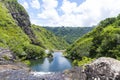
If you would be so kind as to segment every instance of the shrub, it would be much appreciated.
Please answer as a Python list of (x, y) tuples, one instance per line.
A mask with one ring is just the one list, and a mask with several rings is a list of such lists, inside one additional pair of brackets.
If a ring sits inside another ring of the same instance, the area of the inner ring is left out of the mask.
[(5, 60), (9, 60), (10, 58), (8, 56), (4, 55), (3, 57)]
[(93, 59), (86, 57), (82, 57), (82, 60), (78, 61), (80, 60), (75, 60), (73, 61), (73, 65), (80, 66), (85, 66), (83, 65), (88, 64), (94, 60), (95, 59)]
[(29, 66), (31, 63), (29, 60), (26, 60), (22, 61), (23, 63)]
[(26, 45), (24, 48), (24, 50), (27, 54), (27, 59), (35, 59), (42, 58), (44, 55), (44, 49), (43, 49), (38, 46), (34, 46), (36, 45), (28, 44), (30, 45)]

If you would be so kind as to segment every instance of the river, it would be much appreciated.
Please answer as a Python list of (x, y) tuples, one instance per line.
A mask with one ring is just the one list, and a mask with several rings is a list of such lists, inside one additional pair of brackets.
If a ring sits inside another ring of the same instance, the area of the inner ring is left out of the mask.
[(53, 54), (53, 58), (47, 58), (36, 60), (32, 60), (31, 62), (31, 66), (30, 66), (33, 71), (42, 72), (61, 72), (65, 70), (66, 69), (70, 69), (72, 67), (71, 62), (71, 61), (66, 58), (63, 56), (62, 57), (62, 52), (54, 52)]

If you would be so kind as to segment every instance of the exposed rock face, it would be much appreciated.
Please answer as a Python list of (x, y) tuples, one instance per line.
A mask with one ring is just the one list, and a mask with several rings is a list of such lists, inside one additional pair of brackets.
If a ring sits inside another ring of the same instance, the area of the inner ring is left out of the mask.
[(96, 60), (90, 64), (86, 65), (85, 68), (79, 67), (74, 67), (73, 69), (69, 70), (68, 70), (64, 72), (65, 78), (68, 78), (65, 80), (69, 79), (67, 80), (120, 80), (120, 61), (116, 60), (112, 58), (100, 57), (102, 58), (100, 58)]
[(33, 44), (39, 44), (36, 42), (36, 38), (34, 33), (31, 28), (31, 24), (29, 18), (29, 16), (24, 8), (19, 4), (18, 4), (17, 0), (15, 1), (16, 0), (12, 1), (7, 1), (6, 0), (5, 5), (8, 9), (13, 18), (16, 22), (18, 26), (20, 26), (23, 31), (28, 35), (31, 40)]
[(85, 73), (87, 77), (86, 76), (86, 80), (120, 80), (120, 61), (110, 58), (100, 57), (102, 58), (100, 58), (96, 60), (92, 63), (86, 66)]
[(2, 48), (0, 48), (0, 64), (4, 64), (8, 63), (6, 64), (11, 63), (11, 60), (12, 62), (15, 58), (15, 57), (12, 52), (8, 49)]
[(75, 67), (70, 70), (65, 70), (63, 76), (64, 74), (64, 79), (67, 80), (86, 80), (86, 74), (84, 73), (84, 69), (81, 67)]

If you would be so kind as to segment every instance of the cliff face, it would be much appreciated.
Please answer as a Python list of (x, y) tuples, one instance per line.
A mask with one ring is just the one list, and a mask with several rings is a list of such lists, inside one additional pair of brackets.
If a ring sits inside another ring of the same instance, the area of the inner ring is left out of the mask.
[(8, 8), (9, 12), (12, 16), (18, 25), (19, 26), (21, 27), (24, 32), (28, 35), (31, 40), (33, 44), (37, 44), (37, 42), (35, 40), (36, 38), (33, 32), (30, 27), (31, 27), (31, 22), (30, 24), (29, 16), (25, 10), (21, 5), (17, 3), (17, 0), (10, 0), (12, 1), (8, 0), (3, 1), (5, 2), (5, 6)]
[(12, 16), (16, 21), (21, 28), (28, 27), (32, 26), (31, 25), (31, 24), (29, 20), (29, 16), (28, 15), (22, 6), (16, 3), (18, 2), (15, 1), (10, 1), (6, 2), (6, 5), (10, 12)]
[[(30, 55), (31, 58), (42, 57), (44, 56), (44, 50), (41, 46), (37, 46), (37, 41), (35, 36), (31, 28), (31, 24), (29, 20), (29, 17), (27, 13), (23, 7), (18, 4), (17, 0), (1, 0), (0, 3), (0, 33), (1, 31), (0, 36), (0, 47), (3, 48), (8, 49), (13, 52), (14, 56), (15, 54), (16, 59), (19, 58), (26, 57), (23, 59), (27, 59)], [(0, 52), (3, 53), (1, 50)], [(40, 55), (35, 55), (38, 54)]]
[[(66, 46), (63, 40), (62, 41), (59, 39), (53, 34), (42, 28), (39, 27), (41, 26), (35, 26), (37, 25), (32, 26), (30, 22), (29, 17), (27, 13), (23, 7), (19, 4), (18, 4), (17, 0), (0, 0), (0, 48), (3, 48), (8, 49), (13, 52), (13, 53), (16, 57), (17, 58), (15, 59), (24, 57), (24, 59), (28, 59), (31, 58), (31, 59), (44, 57), (44, 50), (47, 49), (53, 49), (64, 48), (64, 46)], [(0, 52), (3, 53), (1, 50)]]

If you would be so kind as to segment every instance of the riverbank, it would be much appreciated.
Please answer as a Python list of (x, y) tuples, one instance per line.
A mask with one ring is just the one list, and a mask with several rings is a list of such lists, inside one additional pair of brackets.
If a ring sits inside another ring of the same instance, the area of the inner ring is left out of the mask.
[(63, 75), (62, 72), (58, 73), (45, 73), (35, 72), (33, 71), (28, 67), (24, 64), (20, 62), (16, 61), (15, 57), (12, 52), (8, 49), (0, 48), (0, 80), (64, 80), (62, 76)]
[(120, 67), (120, 61), (110, 58), (102, 57), (98, 59), (89, 64), (84, 66), (84, 68), (82, 67), (75, 67), (71, 69), (63, 71), (63, 72), (50, 73), (34, 72), (25, 68), (22, 68), (16, 65), (9, 64), (7, 65), (0, 65), (0, 80), (120, 80), (120, 70), (119, 65)]
[[(71, 69), (64, 70), (63, 72), (48, 72), (50, 73), (36, 72), (32, 71), (31, 69), (24, 64), (20, 62), (16, 61), (18, 62), (15, 61), (15, 57), (13, 56), (11, 51), (7, 49), (4, 49), (0, 48), (0, 53), (1, 51), (0, 56), (0, 80), (120, 80), (120, 61), (116, 60), (112, 58), (102, 57), (95, 60), (91, 63), (86, 65), (83, 66), (85, 67), (74, 67)], [(61, 58), (60, 59), (61, 61)]]

